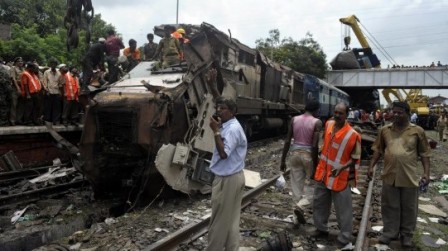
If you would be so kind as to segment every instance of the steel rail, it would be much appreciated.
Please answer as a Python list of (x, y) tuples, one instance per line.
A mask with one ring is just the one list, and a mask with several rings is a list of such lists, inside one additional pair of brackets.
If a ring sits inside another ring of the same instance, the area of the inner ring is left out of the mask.
[(79, 180), (68, 183), (46, 187), (44, 188), (31, 191), (27, 191), (19, 194), (16, 194), (0, 197), (0, 209), (4, 208), (11, 204), (27, 201), (33, 201), (40, 200), (41, 196), (45, 196), (57, 194), (62, 193), (67, 193), (69, 189), (73, 188), (77, 188), (85, 184), (87, 184), (87, 180)]
[[(162, 251), (175, 250), (181, 244), (190, 242), (207, 233), (208, 229), (208, 224), (210, 220), (211, 214), (206, 214), (208, 215), (203, 216), (199, 222), (195, 222), (188, 225), (170, 234), (142, 250), (146, 251)], [(258, 196), (262, 193), (269, 187), (274, 184), (281, 174), (279, 174), (245, 193), (242, 199), (242, 209), (249, 205), (252, 199)], [(285, 175), (289, 174), (289, 169), (284, 172)]]
[[(0, 172), (0, 186), (1, 186), (6, 183), (10, 183), (19, 180), (31, 178), (36, 177), (48, 171), (48, 169), (53, 167), (55, 166), (44, 166), (42, 167), (30, 168), (13, 171), (4, 172)], [(61, 166), (66, 166), (66, 164), (65, 164)]]
[(360, 223), (358, 234), (356, 239), (355, 246), (354, 250), (360, 251), (365, 250), (367, 250), (369, 238), (365, 238), (368, 236), (366, 234), (369, 221), (370, 221), (370, 216), (372, 211), (371, 204), (373, 189), (375, 178), (375, 177), (377, 166), (373, 169), (372, 179), (369, 182), (368, 188), (362, 214), (362, 219)]

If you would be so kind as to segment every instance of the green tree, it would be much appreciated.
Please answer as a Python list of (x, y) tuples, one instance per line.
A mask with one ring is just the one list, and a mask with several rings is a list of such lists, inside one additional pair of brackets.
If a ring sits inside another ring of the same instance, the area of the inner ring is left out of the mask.
[(262, 39), (262, 38), (256, 40), (256, 48), (271, 59), (298, 72), (310, 74), (320, 78), (324, 78), (326, 70), (328, 69), (326, 62), (326, 55), (319, 44), (314, 39), (311, 33), (308, 32), (304, 38), (299, 41), (294, 41), (291, 37), (280, 40), (280, 32), (277, 28), (273, 30), (269, 31), (269, 38)]
[[(39, 64), (43, 65), (47, 63), (50, 58), (55, 57), (61, 62), (71, 65), (80, 65), (81, 61), (88, 46), (85, 42), (86, 31), (83, 26), (79, 31), (79, 47), (67, 53), (66, 44), (67, 31), (63, 22), (66, 10), (66, 1), (64, 0), (2, 0), (0, 3), (0, 23), (4, 23), (11, 24), (11, 41), (0, 40), (0, 54), (5, 60), (10, 61), (16, 57), (21, 56), (26, 60), (37, 60)], [(101, 19), (101, 15), (99, 14), (93, 16), (91, 24), (91, 41), (96, 42), (99, 37), (104, 37), (109, 29), (116, 29), (113, 25), (107, 23)]]

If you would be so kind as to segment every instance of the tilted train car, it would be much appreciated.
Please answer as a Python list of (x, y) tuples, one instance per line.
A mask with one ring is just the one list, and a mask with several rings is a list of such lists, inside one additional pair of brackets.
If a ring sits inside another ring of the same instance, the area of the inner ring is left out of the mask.
[[(142, 62), (120, 80), (95, 95), (87, 108), (83, 133), (80, 143), (81, 169), (94, 188), (95, 196), (101, 197), (113, 193), (128, 192), (132, 189), (141, 193), (158, 194), (162, 185), (167, 184), (173, 189), (186, 193), (194, 191), (208, 192), (213, 177), (208, 168), (214, 145), (213, 134), (209, 126), (209, 118), (216, 112), (212, 93), (230, 97), (236, 100), (238, 107), (237, 118), (243, 126), (248, 136), (266, 129), (286, 130), (290, 117), (302, 112), (306, 101), (311, 98), (318, 98), (322, 104), (322, 119), (328, 118), (331, 113), (331, 107), (339, 101), (348, 101), (347, 94), (310, 75), (299, 73), (273, 62), (261, 53), (244, 45), (237, 40), (228, 36), (209, 24), (205, 23), (199, 25), (181, 25), (191, 35), (190, 42), (184, 45), (185, 62), (162, 69), (157, 62)], [(206, 82), (206, 75), (212, 67), (217, 70), (217, 81), (211, 84)], [(155, 27), (155, 33), (159, 35), (164, 25)]]

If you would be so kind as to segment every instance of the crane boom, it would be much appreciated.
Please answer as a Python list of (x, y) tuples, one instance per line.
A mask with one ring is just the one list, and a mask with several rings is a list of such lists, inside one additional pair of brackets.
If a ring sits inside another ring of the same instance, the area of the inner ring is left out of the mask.
[(354, 15), (352, 15), (347, 17), (338, 19), (340, 22), (351, 27), (357, 38), (363, 48), (370, 48), (370, 46), (368, 42), (360, 28), (358, 24), (360, 22), (358, 18)]

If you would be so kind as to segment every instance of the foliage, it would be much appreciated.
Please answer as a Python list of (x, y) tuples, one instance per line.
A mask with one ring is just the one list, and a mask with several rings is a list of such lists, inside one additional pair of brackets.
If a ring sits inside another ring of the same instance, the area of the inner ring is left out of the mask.
[(269, 31), (269, 38), (255, 40), (257, 49), (274, 61), (286, 66), (287, 66), (296, 71), (313, 75), (320, 78), (324, 78), (326, 71), (328, 67), (326, 63), (326, 55), (319, 44), (314, 39), (311, 33), (307, 33), (305, 38), (297, 42), (290, 38), (291, 37), (280, 40), (280, 31), (276, 29)]
[[(52, 56), (60, 61), (59, 62), (71, 65), (79, 65), (87, 48), (87, 44), (84, 42), (86, 32), (83, 26), (79, 31), (79, 47), (68, 52), (66, 48), (66, 39), (67, 31), (63, 22), (66, 9), (66, 1), (64, 0), (2, 0), (0, 3), (0, 23), (7, 23), (11, 24), (11, 41), (0, 40), (0, 56), (7, 61), (12, 61), (15, 57), (19, 56), (23, 57), (25, 61), (37, 60), (40, 65), (45, 65)], [(106, 31), (115, 27), (101, 19), (101, 15), (98, 14), (93, 17), (91, 25), (91, 40), (95, 42), (101, 37), (105, 37)]]

